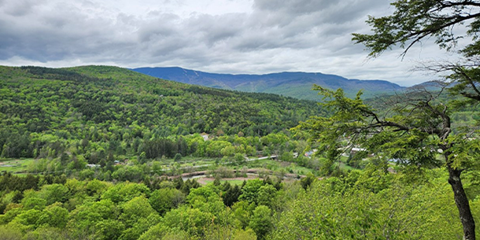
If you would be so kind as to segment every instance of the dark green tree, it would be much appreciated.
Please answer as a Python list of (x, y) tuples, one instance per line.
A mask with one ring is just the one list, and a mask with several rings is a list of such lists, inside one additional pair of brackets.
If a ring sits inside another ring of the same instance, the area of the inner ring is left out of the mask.
[(180, 190), (172, 188), (163, 188), (161, 189), (155, 190), (151, 195), (149, 199), (149, 202), (152, 207), (161, 215), (163, 215), (168, 211), (173, 208), (177, 208), (180, 204), (184, 202), (185, 196)]
[(174, 161), (177, 162), (181, 161), (182, 157), (183, 156), (179, 153), (176, 153), (175, 157), (174, 155)]
[(233, 186), (235, 187), (229, 187), (227, 191), (223, 194), (222, 198), (224, 203), (226, 206), (230, 207), (235, 203), (237, 202), (239, 197), (242, 193), (242, 191), (238, 185)]

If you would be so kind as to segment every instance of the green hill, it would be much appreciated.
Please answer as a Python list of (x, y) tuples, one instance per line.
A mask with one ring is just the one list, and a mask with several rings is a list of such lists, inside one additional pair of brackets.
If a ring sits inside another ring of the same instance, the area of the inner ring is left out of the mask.
[[(205, 132), (214, 135), (231, 135), (240, 133), (246, 136), (263, 136), (290, 128), (311, 115), (320, 115), (322, 111), (315, 102), (295, 99), (271, 94), (245, 93), (215, 89), (163, 80), (145, 75), (124, 68), (101, 66), (86, 66), (80, 67), (57, 69), (38, 67), (0, 67), (0, 146), (3, 151), (2, 156), (21, 157), (37, 156), (33, 152), (42, 150), (42, 139), (51, 135), (71, 142), (87, 139), (91, 141), (115, 139), (122, 141), (126, 138), (156, 138)], [(130, 140), (123, 144), (134, 144)], [(35, 139), (39, 140), (36, 146)]]

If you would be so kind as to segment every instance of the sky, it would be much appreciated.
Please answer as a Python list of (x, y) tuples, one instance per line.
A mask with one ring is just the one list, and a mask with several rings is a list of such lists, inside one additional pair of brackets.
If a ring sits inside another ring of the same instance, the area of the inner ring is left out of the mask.
[(393, 49), (374, 59), (368, 58), (368, 54), (363, 45), (353, 44), (351, 33), (369, 33), (370, 28), (365, 22), (369, 15), (379, 17), (394, 12), (387, 0), (164, 0), (0, 0), (0, 65), (13, 66), (30, 65), (52, 67), (65, 67), (85, 65), (111, 65), (129, 68), (144, 67), (167, 67), (176, 66), (206, 72), (240, 74), (261, 74), (277, 72), (318, 72), (338, 75), (352, 79), (374, 80), (379, 79), (391, 81), (403, 86), (409, 86), (439, 77), (413, 68), (426, 62), (447, 61), (457, 56), (453, 53), (447, 53), (428, 40), (412, 48), (404, 58), (400, 56), (402, 49)]

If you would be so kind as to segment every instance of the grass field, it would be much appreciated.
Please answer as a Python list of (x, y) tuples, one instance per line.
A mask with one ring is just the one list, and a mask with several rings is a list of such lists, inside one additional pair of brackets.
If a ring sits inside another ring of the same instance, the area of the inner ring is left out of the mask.
[(30, 163), (34, 161), (34, 159), (15, 159), (13, 160), (8, 160), (0, 161), (0, 171), (14, 172), (21, 172), (25, 171), (27, 167)]
[[(297, 174), (302, 175), (306, 175), (309, 173), (313, 172), (313, 170), (305, 167), (299, 166), (298, 164), (289, 162), (285, 162), (270, 160), (258, 160), (260, 161), (250, 162), (249, 161), (248, 165), (250, 168), (261, 167), (275, 171), (277, 171), (283, 169), (289, 173)], [(292, 172), (289, 171), (292, 170)]]
[[(245, 180), (221, 180), (219, 181), (223, 184), (224, 182), (228, 182), (232, 185), (242, 185), (244, 181)], [(213, 180), (204, 180), (205, 183), (210, 184), (208, 183), (212, 183), (215, 181)]]

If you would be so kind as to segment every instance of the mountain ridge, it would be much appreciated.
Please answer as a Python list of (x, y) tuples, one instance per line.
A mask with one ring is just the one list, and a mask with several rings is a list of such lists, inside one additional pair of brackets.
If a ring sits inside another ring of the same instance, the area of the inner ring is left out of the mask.
[(311, 90), (314, 84), (334, 90), (338, 88), (343, 88), (347, 95), (353, 97), (359, 90), (364, 89), (364, 97), (368, 97), (376, 95), (390, 94), (407, 88), (384, 80), (370, 80), (348, 79), (338, 75), (330, 74), (306, 72), (283, 72), (263, 74), (230, 74), (212, 73), (176, 67), (145, 67), (143, 68), (135, 68), (131, 70), (148, 75), (164, 79), (185, 83), (217, 88), (250, 92), (273, 93), (303, 99), (318, 100), (317, 92)]

